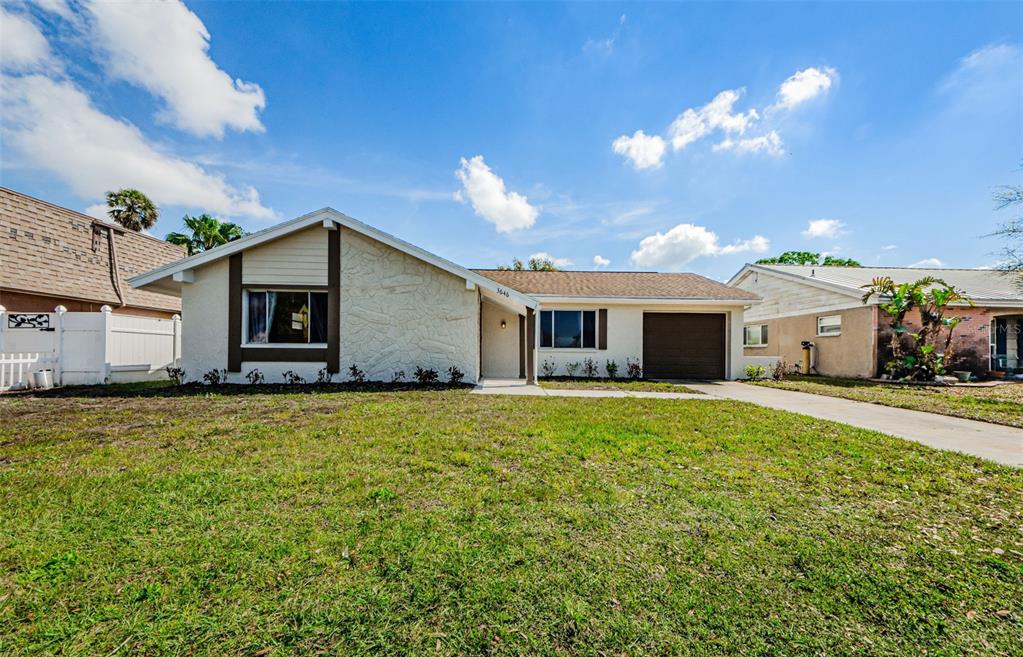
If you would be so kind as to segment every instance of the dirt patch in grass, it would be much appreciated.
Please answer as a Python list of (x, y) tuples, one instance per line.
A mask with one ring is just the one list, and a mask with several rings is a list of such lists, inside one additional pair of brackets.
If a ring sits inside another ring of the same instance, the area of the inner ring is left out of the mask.
[(228, 389), (121, 387), (99, 400), (88, 393), (0, 398), (0, 654), (541, 655), (1008, 655), (1017, 652), (1023, 625), (1023, 471), (861, 430), (725, 400), (585, 399), (469, 395), (465, 390)]
[(1007, 382), (990, 387), (968, 386), (926, 386), (876, 382), (860, 379), (849, 379), (825, 377), (807, 377), (793, 376), (781, 381), (756, 381), (758, 385), (831, 396), (1002, 424), (1023, 428), (1023, 384)]

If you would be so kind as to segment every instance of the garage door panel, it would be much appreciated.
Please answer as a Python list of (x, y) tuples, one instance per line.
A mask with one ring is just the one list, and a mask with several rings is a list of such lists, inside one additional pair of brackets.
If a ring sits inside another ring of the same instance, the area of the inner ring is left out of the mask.
[(703, 313), (644, 313), (643, 324), (643, 365), (647, 378), (679, 378), (710, 379), (725, 378), (725, 318), (723, 314)]

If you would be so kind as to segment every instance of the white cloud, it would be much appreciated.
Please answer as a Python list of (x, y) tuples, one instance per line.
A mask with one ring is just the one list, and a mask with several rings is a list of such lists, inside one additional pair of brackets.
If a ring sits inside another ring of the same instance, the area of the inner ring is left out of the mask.
[(623, 155), (631, 161), (634, 168), (640, 170), (651, 168), (658, 168), (663, 164), (663, 160), (666, 149), (666, 144), (663, 138), (657, 135), (646, 135), (643, 130), (637, 130), (632, 137), (625, 135), (618, 137), (612, 144), (615, 153)]
[(123, 187), (133, 187), (143, 190), (158, 204), (186, 206), (229, 217), (273, 218), (276, 213), (261, 204), (258, 193), (251, 187), (237, 188), (227, 184), (223, 178), (196, 165), (161, 151), (149, 143), (134, 125), (108, 116), (97, 109), (82, 90), (69, 81), (57, 81), (41, 75), (14, 77), (3, 75), (0, 79), (3, 120), (0, 130), (5, 147), (18, 152), (27, 165), (51, 171), (61, 178), (79, 195), (99, 199), (106, 191)]
[(65, 0), (34, 0), (35, 4), (46, 11), (69, 19), (74, 15)]
[(712, 150), (716, 151), (729, 150), (742, 154), (751, 154), (762, 153), (773, 156), (779, 156), (783, 154), (783, 143), (777, 131), (773, 131), (757, 137), (734, 140), (729, 137), (714, 145)]
[(844, 223), (836, 219), (814, 219), (808, 221), (807, 228), (802, 233), (804, 236), (812, 238), (835, 238), (841, 233)]
[(264, 91), (255, 83), (234, 80), (210, 58), (208, 52), (210, 35), (202, 21), (179, 0), (165, 2), (89, 2), (87, 7), (92, 18), (89, 37), (95, 46), (104, 53), (103, 64), (110, 75), (141, 87), (163, 100), (166, 106), (157, 117), (198, 136), (222, 137), (226, 128), (242, 131), (264, 131), (257, 113), (265, 107)]
[(671, 140), (673, 150), (678, 151), (715, 130), (720, 129), (727, 133), (743, 134), (749, 126), (760, 117), (755, 109), (751, 109), (744, 113), (733, 113), (733, 107), (745, 90), (741, 89), (721, 91), (713, 100), (698, 109), (688, 108), (672, 122), (668, 129), (668, 135)]
[(456, 199), (463, 202), (466, 197), (470, 201), (476, 214), (495, 225), (498, 233), (506, 233), (529, 228), (535, 223), (539, 210), (529, 204), (527, 197), (517, 193), (507, 191), (503, 179), (498, 176), (487, 166), (482, 155), (478, 155), (470, 159), (460, 158), (460, 168), (454, 173), (464, 187), (456, 193)]
[(685, 223), (676, 226), (663, 234), (659, 232), (642, 239), (637, 250), (631, 253), (631, 262), (640, 267), (663, 268), (676, 271), (698, 257), (728, 255), (745, 252), (766, 252), (769, 247), (769, 239), (758, 235), (750, 239), (722, 246), (716, 233), (702, 226)]
[(0, 41), (0, 68), (9, 71), (25, 71), (49, 68), (55, 65), (49, 45), (43, 34), (27, 15), (9, 12), (0, 6), (0, 33), (3, 37)]
[(777, 94), (777, 100), (773, 107), (777, 109), (791, 109), (820, 95), (826, 94), (837, 78), (836, 70), (828, 67), (818, 68), (811, 67), (795, 73), (782, 83)]
[(595, 255), (593, 259), (593, 266), (597, 269), (601, 269), (605, 268), (609, 266), (611, 261), (610, 260), (599, 255)]
[(885, 245), (881, 247), (882, 252), (883, 251), (892, 251), (898, 249), (897, 245), (891, 244), (887, 245)]
[(548, 260), (554, 264), (557, 268), (567, 268), (573, 264), (573, 260), (566, 258), (557, 258), (546, 252), (541, 251), (530, 255), (528, 259), (530, 260), (534, 259), (541, 260)]
[(1018, 82), (1020, 78), (1020, 68), (1023, 52), (1018, 46), (1006, 44), (990, 44), (976, 50), (959, 60), (955, 70), (944, 79), (939, 88), (942, 92), (957, 91), (969, 91), (974, 87), (990, 82), (999, 83), (1003, 86), (1012, 86), (1005, 83), (1008, 75)]
[(926, 258), (906, 266), (910, 268), (938, 268), (943, 267), (942, 261), (937, 258)]

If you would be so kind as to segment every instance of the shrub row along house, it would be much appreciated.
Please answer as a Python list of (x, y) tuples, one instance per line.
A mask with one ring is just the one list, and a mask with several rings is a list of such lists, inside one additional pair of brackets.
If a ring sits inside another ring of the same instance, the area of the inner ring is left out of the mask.
[[(813, 342), (814, 371), (819, 374), (865, 378), (880, 376), (890, 355), (888, 347), (892, 330), (887, 316), (879, 309), (877, 296), (863, 304), (864, 288), (877, 278), (888, 277), (899, 283), (930, 277), (940, 279), (964, 292), (973, 302), (952, 305), (950, 313), (963, 318), (954, 333), (952, 368), (980, 375), (991, 373), (1002, 375), (1023, 371), (1019, 358), (1023, 351), (1023, 295), (1012, 276), (995, 270), (871, 267), (851, 267), (750, 264), (741, 269), (728, 283), (763, 298), (745, 314), (744, 355), (780, 357), (792, 364), (801, 362), (802, 342)], [(919, 313), (915, 312), (906, 318), (908, 330), (919, 329)]]
[(483, 377), (535, 379), (539, 359), (553, 363), (561, 375), (566, 363), (591, 358), (604, 374), (607, 361), (613, 361), (624, 371), (628, 360), (639, 361), (646, 376), (665, 378), (738, 378), (743, 369), (742, 340), (744, 310), (759, 298), (755, 294), (692, 274), (608, 272), (526, 272), (467, 269), (331, 209), (326, 208), (132, 278), (130, 283), (139, 290), (182, 298), (182, 366), (186, 380), (201, 380), (208, 372), (224, 370), (228, 381), (242, 382), (257, 369), (267, 382), (283, 380), (287, 371), (311, 381), (320, 370), (336, 374), (355, 366), (367, 379), (386, 381), (409, 376), (418, 367), (443, 372), (454, 366), (471, 382)]

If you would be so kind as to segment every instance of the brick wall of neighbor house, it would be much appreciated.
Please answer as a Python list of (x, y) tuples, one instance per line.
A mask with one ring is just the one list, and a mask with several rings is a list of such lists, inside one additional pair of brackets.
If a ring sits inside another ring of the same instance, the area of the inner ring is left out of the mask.
[[(789, 367), (801, 363), (802, 357), (801, 341), (810, 340), (816, 345), (816, 371), (822, 375), (864, 378), (874, 376), (872, 350), (874, 327), (874, 306), (865, 306), (856, 308), (780, 318), (744, 322), (748, 326), (758, 324), (768, 324), (768, 343), (766, 347), (747, 347), (743, 349), (744, 356), (776, 356), (784, 359)], [(842, 319), (842, 330), (839, 336), (816, 336), (817, 318), (824, 315), (840, 315)]]
[[(955, 359), (952, 365), (953, 370), (967, 370), (979, 375), (989, 371), (990, 351), (990, 328), (993, 317), (1007, 312), (1003, 309), (975, 306), (975, 307), (956, 308), (946, 312), (946, 316), (959, 316), (964, 319), (955, 329), (953, 340), (953, 348)], [(891, 358), (890, 342), (891, 336), (890, 320), (885, 313), (878, 311), (878, 336), (876, 360), (879, 372), (883, 372), (885, 363)], [(920, 316), (917, 310), (906, 317), (905, 325), (911, 330), (920, 328)]]
[(110, 305), (114, 314), (169, 319), (178, 311), (165, 311), (127, 306), (119, 308), (116, 303), (110, 304), (77, 299), (10, 291), (0, 289), (0, 305), (4, 306), (8, 312), (17, 313), (52, 312), (58, 305), (62, 305), (70, 312), (99, 312), (103, 305)]

